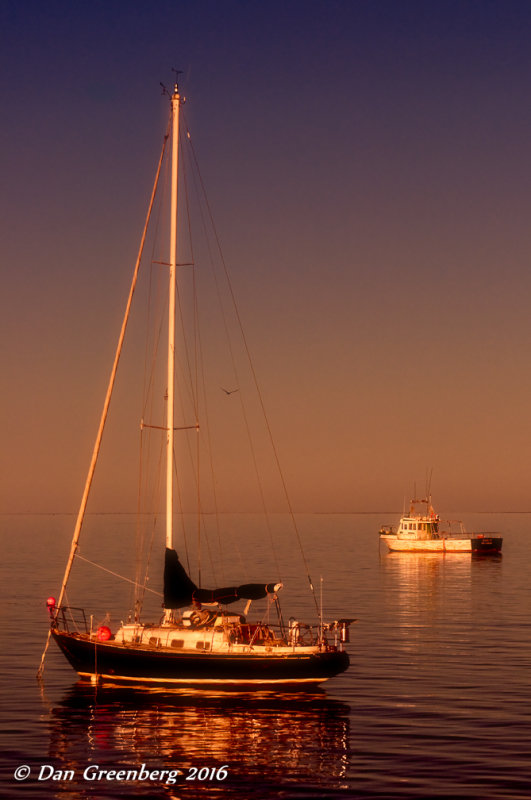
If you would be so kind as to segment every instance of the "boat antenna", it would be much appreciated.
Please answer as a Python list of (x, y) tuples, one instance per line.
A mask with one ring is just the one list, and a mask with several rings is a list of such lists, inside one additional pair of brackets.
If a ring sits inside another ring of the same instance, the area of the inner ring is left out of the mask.
[[(426, 471), (426, 500), (427, 506), (431, 506), (431, 483), (433, 468)], [(429, 507), (428, 512), (429, 514)]]
[(433, 467), (428, 471), (427, 469), (427, 475), (426, 479), (427, 483), (426, 486), (426, 494), (430, 496), (431, 490), (431, 483), (433, 471)]
[[(177, 90), (178, 86), (178, 75), (183, 74), (183, 70), (178, 70), (174, 68), (172, 68), (172, 72), (176, 73), (175, 74), (175, 87)], [(166, 86), (166, 85), (161, 82), (159, 82), (160, 85), (162, 89), (161, 95), (167, 95), (171, 98), (171, 95)]]

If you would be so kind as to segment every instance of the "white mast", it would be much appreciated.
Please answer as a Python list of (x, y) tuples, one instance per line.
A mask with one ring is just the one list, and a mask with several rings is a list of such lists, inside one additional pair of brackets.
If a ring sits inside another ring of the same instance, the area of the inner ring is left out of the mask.
[(175, 320), (177, 249), (177, 220), (178, 154), (179, 114), (181, 99), (179, 94), (177, 83), (171, 99), (172, 109), (172, 161), (171, 184), (171, 207), (169, 295), (168, 348), (167, 405), (167, 459), (166, 482), (166, 548), (173, 548), (173, 460), (174, 438), (174, 392), (175, 358)]

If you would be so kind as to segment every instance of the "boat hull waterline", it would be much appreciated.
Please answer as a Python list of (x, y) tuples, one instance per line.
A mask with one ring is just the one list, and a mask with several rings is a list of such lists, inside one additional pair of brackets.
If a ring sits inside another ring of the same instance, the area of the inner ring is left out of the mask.
[(466, 539), (458, 539), (446, 538), (423, 540), (400, 539), (396, 536), (386, 535), (380, 535), (391, 552), (469, 553), (476, 555), (498, 554), (501, 552), (503, 539), (499, 537), (481, 537)]
[(284, 648), (288, 652), (266, 655), (252, 652), (240, 653), (176, 652), (147, 646), (140, 648), (115, 642), (101, 642), (87, 636), (54, 630), (52, 635), (64, 655), (80, 676), (112, 682), (140, 682), (183, 685), (234, 684), (287, 685), (305, 683), (320, 683), (346, 670), (350, 664), (347, 652), (335, 648), (318, 650), (311, 648), (312, 652), (302, 653), (292, 648)]

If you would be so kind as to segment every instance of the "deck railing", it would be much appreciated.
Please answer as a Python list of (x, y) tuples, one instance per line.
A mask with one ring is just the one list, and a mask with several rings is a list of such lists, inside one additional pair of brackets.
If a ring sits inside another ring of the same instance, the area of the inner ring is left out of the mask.
[(66, 606), (62, 606), (54, 609), (51, 618), (52, 628), (69, 633), (80, 633), (89, 634), (90, 630), (84, 609)]

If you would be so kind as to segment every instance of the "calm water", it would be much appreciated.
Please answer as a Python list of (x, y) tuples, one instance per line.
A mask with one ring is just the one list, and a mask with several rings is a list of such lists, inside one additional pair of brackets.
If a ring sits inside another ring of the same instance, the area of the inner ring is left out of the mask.
[[(93, 688), (82, 685), (52, 643), (42, 686), (34, 678), (47, 631), (45, 598), (57, 593), (74, 524), (69, 517), (1, 517), (2, 645), (1, 649), (3, 770), (0, 796), (71, 799), (128, 797), (171, 798), (437, 798), (447, 797), (504, 800), (529, 798), (531, 781), (531, 641), (530, 612), (531, 515), (464, 516), (468, 529), (499, 530), (504, 534), (503, 558), (473, 560), (468, 555), (390, 554), (379, 548), (377, 533), (380, 524), (397, 521), (390, 515), (311, 515), (298, 517), (314, 584), (322, 578), (325, 617), (354, 616), (360, 621), (352, 628), (351, 668), (321, 691), (305, 695), (257, 694), (212, 694)], [(91, 558), (104, 548), (124, 571), (123, 535), (135, 532), (130, 518), (94, 516), (88, 526), (86, 555)], [(295, 578), (299, 562), (293, 542), (288, 543), (281, 517), (274, 522), (286, 568), (283, 611), (310, 617), (312, 598), (299, 599), (307, 580)], [(84, 591), (101, 613), (114, 610), (119, 601), (126, 613), (129, 594), (116, 593), (95, 568), (87, 568), (74, 585), (76, 605)], [(182, 770), (174, 784), (166, 780), (90, 781), (82, 776), (91, 764), (107, 769)], [(259, 578), (269, 564), (261, 538), (255, 540), (254, 519), (241, 516), (222, 521), (228, 535), (242, 536), (258, 559), (258, 573), (249, 566), (249, 577)], [(30, 779), (16, 783), (12, 774), (22, 764), (32, 768)], [(57, 780), (36, 780), (42, 765), (51, 765)]]

